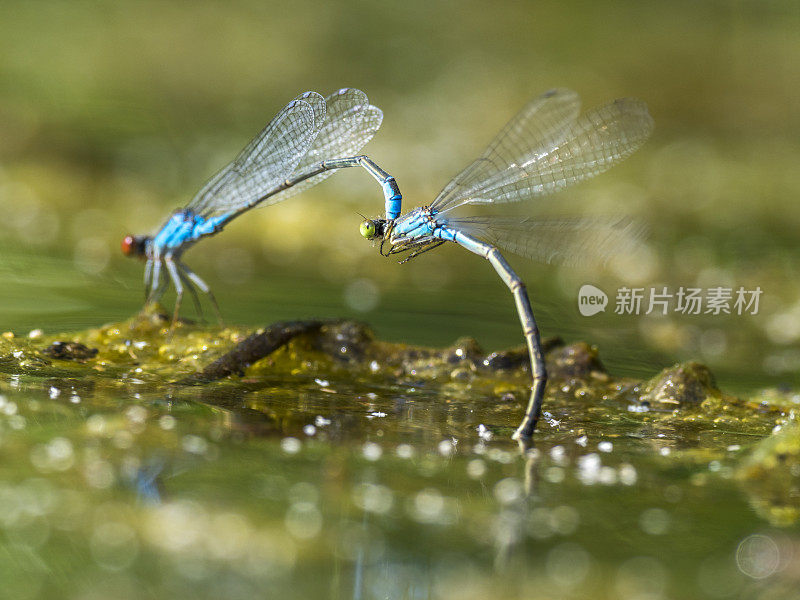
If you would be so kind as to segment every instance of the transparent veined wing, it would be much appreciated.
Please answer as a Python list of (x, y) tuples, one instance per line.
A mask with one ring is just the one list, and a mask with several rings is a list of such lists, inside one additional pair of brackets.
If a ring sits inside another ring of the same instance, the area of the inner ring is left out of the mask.
[(605, 171), (631, 154), (643, 144), (653, 130), (653, 121), (644, 102), (634, 99), (619, 99), (578, 116), (579, 104), (577, 94), (568, 90), (554, 90), (530, 102), (500, 133), (480, 158), (470, 165), (443, 189), (431, 207), (440, 212), (466, 204), (517, 202), (548, 194)]
[(641, 223), (626, 217), (591, 217), (567, 219), (538, 219), (530, 218), (481, 216), (477, 217), (448, 217), (445, 221), (449, 227), (489, 242), (499, 247), (540, 262), (569, 265), (591, 265), (602, 264), (612, 257), (634, 251), (645, 234), (645, 228)]
[[(311, 147), (298, 164), (294, 172), (295, 176), (302, 174), (324, 160), (349, 157), (358, 155), (363, 147), (370, 141), (381, 126), (383, 115), (380, 109), (370, 104), (367, 96), (363, 91), (353, 88), (343, 88), (328, 96), (325, 100), (327, 107), (325, 122)], [(337, 170), (329, 170), (305, 180), (265, 200), (264, 205), (274, 204), (314, 186), (333, 174)]]
[(274, 188), (293, 173), (299, 162), (308, 151), (325, 122), (326, 105), (322, 96), (315, 92), (305, 92), (286, 105), (270, 122), (239, 154), (233, 161), (208, 181), (187, 206), (197, 214), (208, 217), (243, 208)]
[(440, 210), (451, 208), (463, 199), (468, 198), (471, 190), (475, 189), (494, 176), (505, 173), (509, 166), (516, 163), (519, 156), (537, 154), (544, 155), (559, 143), (568, 125), (577, 119), (580, 109), (580, 99), (576, 92), (566, 89), (553, 89), (532, 100), (500, 131), (481, 156), (470, 164), (449, 182), (438, 195), (431, 207)]

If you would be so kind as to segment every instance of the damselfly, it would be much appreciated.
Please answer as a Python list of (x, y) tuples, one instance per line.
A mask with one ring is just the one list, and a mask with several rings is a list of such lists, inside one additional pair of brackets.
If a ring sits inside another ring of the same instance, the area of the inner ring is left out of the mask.
[(644, 103), (634, 99), (619, 99), (580, 115), (580, 99), (574, 91), (556, 88), (532, 100), (502, 130), (481, 156), (449, 182), (430, 205), (417, 208), (394, 220), (381, 218), (363, 221), (360, 234), (369, 239), (381, 239), (380, 250), (384, 256), (409, 252), (403, 263), (450, 240), (487, 259), (513, 294), (530, 356), (533, 381), (529, 403), (523, 420), (513, 436), (518, 439), (531, 438), (540, 414), (547, 374), (538, 329), (524, 284), (500, 253), (498, 247), (544, 262), (578, 263), (588, 259), (604, 259), (629, 247), (639, 234), (631, 220), (600, 218), (564, 219), (534, 219), (525, 217), (459, 216), (451, 211), (463, 206), (509, 203), (540, 197), (605, 171), (631, 154), (643, 144), (653, 130), (653, 122)]
[[(399, 216), (401, 196), (394, 179), (366, 156), (356, 155), (378, 130), (382, 121), (382, 111), (370, 104), (363, 91), (345, 87), (325, 98), (315, 92), (305, 92), (290, 102), (240, 153), (232, 162), (211, 178), (186, 207), (176, 210), (155, 235), (127, 235), (122, 242), (123, 253), (145, 259), (145, 291), (147, 303), (159, 302), (171, 280), (177, 292), (172, 323), (176, 322), (184, 290), (188, 288), (200, 310), (196, 287), (208, 295), (219, 317), (219, 309), (209, 286), (181, 260), (183, 253), (202, 238), (218, 233), (234, 218), (255, 207), (272, 205), (320, 182), (339, 168), (359, 166), (364, 168), (382, 185), (386, 203), (386, 219), (391, 220)], [(163, 268), (169, 277), (164, 277)]]

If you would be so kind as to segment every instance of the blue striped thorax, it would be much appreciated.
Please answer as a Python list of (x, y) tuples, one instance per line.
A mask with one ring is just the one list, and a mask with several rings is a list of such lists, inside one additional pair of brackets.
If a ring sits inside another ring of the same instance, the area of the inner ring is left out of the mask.
[(179, 249), (189, 243), (193, 243), (203, 236), (212, 234), (219, 230), (227, 218), (227, 214), (207, 219), (187, 209), (180, 209), (173, 214), (152, 241), (152, 246), (161, 251), (168, 249)]
[[(410, 252), (400, 263), (406, 262), (425, 252), (438, 246), (446, 241), (456, 241), (459, 232), (449, 227), (447, 219), (441, 216), (436, 210), (429, 207), (424, 206), (415, 209), (388, 225), (384, 240), (381, 244), (381, 254), (385, 256), (407, 252)], [(388, 250), (383, 246), (386, 241), (390, 244)]]
[(392, 244), (403, 241), (410, 241), (432, 236), (437, 226), (434, 216), (430, 208), (426, 207), (419, 207), (397, 219), (390, 235), (390, 241)]

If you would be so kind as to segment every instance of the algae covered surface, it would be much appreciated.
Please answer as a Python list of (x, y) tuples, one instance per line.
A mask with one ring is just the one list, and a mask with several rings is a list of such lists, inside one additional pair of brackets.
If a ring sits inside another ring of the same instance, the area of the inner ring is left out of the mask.
[(523, 348), (487, 354), (470, 338), (440, 349), (382, 342), (364, 324), (343, 320), (283, 322), (258, 329), (205, 327), (182, 322), (170, 336), (168, 324), (155, 312), (101, 328), (65, 334), (0, 337), (0, 509), (2, 598), (178, 598), (655, 598), (796, 597), (800, 552), (796, 534), (800, 505), (800, 430), (794, 416), (800, 396), (773, 389), (742, 399), (720, 392), (709, 369), (698, 363), (677, 364), (644, 381), (614, 377), (603, 366), (598, 349), (583, 343), (546, 342), (550, 378), (544, 414), (533, 443), (522, 447), (509, 439), (524, 410), (529, 377)]

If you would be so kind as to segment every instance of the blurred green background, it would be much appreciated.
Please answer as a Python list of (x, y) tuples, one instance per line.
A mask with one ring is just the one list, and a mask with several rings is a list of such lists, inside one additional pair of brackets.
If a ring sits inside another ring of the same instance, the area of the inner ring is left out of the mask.
[[(0, 328), (23, 333), (36, 327), (51, 331), (85, 328), (129, 316), (142, 305), (142, 265), (119, 254), (123, 234), (152, 232), (243, 146), (290, 99), (307, 88), (326, 94), (342, 86), (360, 87), (384, 112), (384, 127), (365, 150), (399, 180), (408, 208), (430, 201), (453, 174), (479, 154), (498, 129), (532, 96), (557, 85), (578, 90), (586, 108), (623, 95), (647, 101), (657, 125), (652, 140), (623, 165), (558, 197), (561, 214), (630, 214), (649, 224), (647, 246), (602, 272), (535, 265), (520, 257), (508, 256), (528, 284), (543, 334), (598, 343), (605, 361), (619, 374), (642, 374), (678, 360), (697, 358), (710, 364), (727, 390), (742, 391), (774, 383), (796, 384), (800, 355), (800, 293), (796, 234), (800, 220), (800, 69), (800, 5), (793, 1), (562, 2), (301, 2), (5, 2), (0, 21), (0, 264)], [(489, 349), (523, 342), (512, 300), (487, 263), (455, 247), (443, 249), (400, 267), (358, 236), (359, 213), (379, 214), (383, 200), (374, 182), (355, 170), (337, 175), (302, 196), (246, 216), (187, 254), (187, 262), (213, 286), (228, 321), (256, 324), (308, 316), (355, 316), (371, 323), (383, 338), (441, 345), (472, 334)], [(615, 290), (621, 286), (762, 288), (761, 307), (757, 316), (619, 316), (612, 313)], [(576, 305), (577, 289), (588, 281), (610, 293), (612, 305), (605, 314), (581, 318)], [(517, 210), (534, 215), (535, 204)]]

